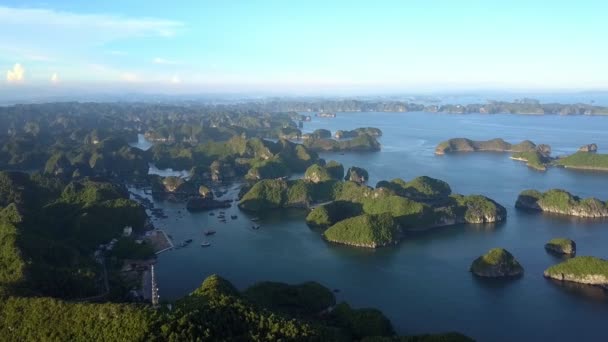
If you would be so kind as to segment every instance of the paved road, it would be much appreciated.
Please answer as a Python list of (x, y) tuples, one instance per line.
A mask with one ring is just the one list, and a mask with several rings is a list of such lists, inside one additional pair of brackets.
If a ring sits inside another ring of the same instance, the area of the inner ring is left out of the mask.
[(152, 286), (151, 271), (147, 270), (143, 272), (142, 279), (142, 285), (143, 297), (145, 301), (151, 301), (152, 293)]

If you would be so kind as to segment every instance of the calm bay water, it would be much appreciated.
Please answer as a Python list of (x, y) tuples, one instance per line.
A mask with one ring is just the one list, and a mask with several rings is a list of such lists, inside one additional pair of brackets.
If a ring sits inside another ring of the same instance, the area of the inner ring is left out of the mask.
[[(597, 288), (559, 285), (543, 278), (542, 271), (561, 260), (546, 253), (542, 245), (551, 238), (561, 236), (576, 240), (579, 255), (592, 255), (608, 259), (608, 221), (576, 219), (515, 211), (514, 203), (520, 191), (527, 188), (543, 190), (557, 187), (566, 189), (578, 195), (608, 199), (608, 173), (583, 172), (553, 168), (545, 173), (534, 171), (500, 153), (475, 153), (444, 156), (434, 156), (433, 151), (438, 142), (453, 137), (484, 139), (501, 137), (510, 142), (518, 142), (525, 139), (552, 145), (554, 155), (574, 152), (580, 145), (595, 142), (608, 153), (608, 117), (579, 117), (495, 115), (461, 115), (414, 113), (339, 113), (335, 119), (314, 119), (305, 125), (306, 132), (322, 127), (332, 130), (371, 126), (383, 129), (382, 151), (375, 153), (322, 154), (323, 158), (339, 160), (347, 167), (353, 165), (364, 167), (370, 172), (370, 186), (379, 180), (400, 177), (406, 179), (426, 175), (446, 180), (457, 193), (487, 195), (508, 209), (508, 221), (495, 225), (463, 225), (436, 229), (410, 237), (396, 247), (368, 250), (332, 245), (322, 240), (319, 232), (306, 226), (303, 212), (295, 210), (271, 213), (260, 218), (261, 230), (252, 230), (250, 220), (235, 207), (226, 210), (226, 216), (237, 214), (238, 219), (222, 223), (207, 213), (189, 214), (181, 203), (155, 203), (165, 209), (170, 218), (155, 221), (156, 225), (168, 231), (177, 242), (191, 238), (196, 241), (190, 247), (160, 254), (157, 271), (161, 297), (168, 299), (181, 297), (196, 288), (207, 275), (218, 273), (242, 289), (258, 281), (271, 280), (293, 283), (315, 280), (330, 288), (340, 289), (337, 300), (345, 300), (357, 307), (378, 307), (389, 317), (400, 334), (410, 334), (426, 332), (459, 331), (482, 341), (545, 340), (574, 340), (596, 341), (605, 339), (605, 323), (608, 316), (608, 296)], [(525, 268), (525, 276), (509, 281), (481, 281), (467, 272), (471, 261), (495, 246), (510, 250)], [(201, 248), (202, 229), (217, 229), (210, 248)], [(236, 198), (237, 184), (226, 187), (226, 198)]]

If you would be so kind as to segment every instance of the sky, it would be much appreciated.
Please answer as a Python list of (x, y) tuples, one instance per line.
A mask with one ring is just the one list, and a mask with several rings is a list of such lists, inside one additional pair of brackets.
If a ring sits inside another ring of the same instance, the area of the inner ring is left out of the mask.
[(441, 1), (437, 0), (413, 1), (315, 1), (204, 1), (116, 0), (94, 1), (0, 1), (0, 69), (6, 76), (0, 91), (23, 91), (62, 89), (87, 89), (92, 91), (131, 90), (153, 91), (157, 93), (266, 91), (304, 93), (317, 90), (366, 91), (492, 89), (608, 90), (608, 48), (607, 1), (491, 1)]

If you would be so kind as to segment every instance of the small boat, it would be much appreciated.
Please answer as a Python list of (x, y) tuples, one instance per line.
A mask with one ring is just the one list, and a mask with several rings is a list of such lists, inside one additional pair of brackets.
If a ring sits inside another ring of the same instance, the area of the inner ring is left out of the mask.
[(251, 221), (255, 222), (259, 220), (259, 218), (258, 217), (254, 217), (250, 219)]
[(258, 225), (254, 225), (253, 224), (252, 229), (257, 230), (261, 227)]
[(215, 234), (217, 232), (213, 230), (208, 230), (204, 232), (204, 235), (208, 236), (211, 235)]
[(234, 220), (237, 219), (237, 215), (232, 215), (231, 218), (232, 219)]
[(188, 244), (192, 242), (194, 240), (192, 239), (187, 239), (185, 242), (185, 244)]
[(216, 213), (213, 212), (209, 213), (209, 216), (215, 216), (215, 214)]
[(201, 247), (207, 247), (211, 246), (211, 243), (206, 241), (201, 243)]

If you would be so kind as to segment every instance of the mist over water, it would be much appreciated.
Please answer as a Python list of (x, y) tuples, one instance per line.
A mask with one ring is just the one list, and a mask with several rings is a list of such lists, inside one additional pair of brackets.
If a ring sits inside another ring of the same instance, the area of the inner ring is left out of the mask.
[[(578, 219), (516, 211), (513, 205), (520, 191), (530, 188), (541, 190), (562, 188), (582, 197), (592, 196), (608, 200), (608, 173), (586, 172), (555, 168), (543, 173), (527, 168), (523, 163), (511, 160), (508, 153), (476, 153), (434, 156), (434, 148), (439, 142), (456, 136), (480, 140), (500, 137), (512, 143), (527, 139), (552, 146), (554, 155), (571, 153), (583, 144), (598, 143), (600, 153), (608, 151), (608, 118), (581, 116), (461, 115), (418, 113), (339, 113), (335, 119), (314, 118), (304, 126), (306, 132), (319, 128), (334, 130), (370, 126), (382, 129), (382, 151), (374, 153), (323, 153), (322, 158), (340, 161), (346, 168), (354, 165), (366, 168), (370, 173), (370, 186), (380, 180), (398, 177), (408, 180), (417, 176), (426, 175), (447, 181), (455, 193), (486, 195), (508, 208), (507, 222), (491, 225), (463, 225), (440, 228), (409, 236), (397, 246), (371, 250), (334, 245), (323, 241), (318, 230), (311, 229), (304, 223), (305, 211), (283, 210), (260, 216), (261, 229), (252, 231), (250, 217), (234, 206), (226, 211), (226, 217), (238, 215), (237, 219), (222, 223), (207, 213), (189, 214), (183, 204), (166, 202), (154, 204), (163, 208), (170, 217), (154, 222), (173, 236), (177, 242), (192, 238), (196, 241), (189, 247), (164, 253), (159, 256), (157, 271), (161, 298), (174, 299), (189, 293), (208, 275), (218, 273), (242, 288), (264, 280), (295, 282), (315, 280), (332, 289), (340, 289), (337, 300), (346, 300), (356, 307), (377, 307), (389, 317), (400, 334), (447, 331), (459, 331), (482, 341), (546, 340), (595, 340), (605, 334), (605, 322), (608, 315), (608, 298), (602, 289), (569, 284), (565, 285), (544, 279), (541, 272), (561, 259), (545, 252), (543, 245), (553, 237), (569, 237), (577, 242), (577, 254), (608, 258), (608, 221)], [(525, 269), (524, 277), (508, 281), (490, 281), (477, 279), (468, 272), (471, 261), (492, 247), (503, 247), (512, 252)], [(199, 248), (203, 229), (217, 229), (210, 248)], [(236, 198), (238, 183), (224, 187), (225, 198)]]

